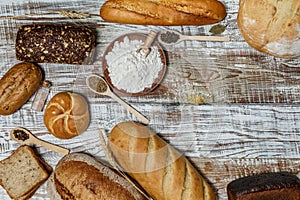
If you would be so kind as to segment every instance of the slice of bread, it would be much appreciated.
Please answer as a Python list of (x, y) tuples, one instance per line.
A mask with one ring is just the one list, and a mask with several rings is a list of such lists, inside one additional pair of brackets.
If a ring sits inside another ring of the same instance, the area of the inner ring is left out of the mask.
[(31, 147), (26, 145), (23, 145), (13, 152), (13, 154), (4, 160), (0, 161), (0, 184), (7, 192), (9, 196), (13, 199), (27, 199), (34, 194), (40, 185), (46, 181), (49, 176), (50, 170), (49, 166), (45, 166), (45, 163), (39, 158)]

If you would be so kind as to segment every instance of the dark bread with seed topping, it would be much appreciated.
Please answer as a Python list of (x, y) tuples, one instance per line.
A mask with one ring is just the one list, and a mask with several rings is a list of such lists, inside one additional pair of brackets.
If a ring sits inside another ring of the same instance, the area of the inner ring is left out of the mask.
[(92, 29), (84, 26), (80, 26), (59, 24), (33, 24), (29, 25), (24, 25), (20, 27), (17, 34), (16, 45), (15, 44), (16, 52), (16, 58), (23, 61), (41, 63), (54, 63), (77, 64), (88, 64), (92, 63), (95, 45), (95, 31)]
[(264, 199), (273, 200), (271, 199), (278, 200), (300, 200), (300, 179), (296, 176), (292, 174), (285, 172), (279, 172), (275, 173), (264, 173), (245, 177), (237, 179), (229, 183), (227, 187), (228, 200), (245, 200)]

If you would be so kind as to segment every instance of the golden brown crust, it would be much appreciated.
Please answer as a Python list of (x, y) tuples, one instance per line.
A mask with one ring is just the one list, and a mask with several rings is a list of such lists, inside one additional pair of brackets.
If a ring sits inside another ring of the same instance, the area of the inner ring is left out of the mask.
[(248, 44), (257, 50), (263, 53), (269, 54), (273, 56), (285, 58), (292, 57), (296, 57), (300, 56), (300, 7), (300, 0), (281, 1), (261, 0), (255, 0), (251, 1), (241, 0), (238, 15), (238, 26), (244, 38)]
[(50, 190), (51, 194), (54, 199), (58, 200), (60, 195), (60, 199), (78, 199), (76, 200), (85, 199), (97, 199), (101, 200), (108, 199), (117, 200), (122, 199), (127, 200), (145, 200), (145, 198), (126, 180), (118, 174), (113, 170), (98, 161), (92, 157), (86, 154), (80, 153), (75, 153), (65, 156), (58, 164), (54, 172), (53, 177), (51, 188), (54, 184), (56, 190)]
[(224, 5), (220, 2), (216, 0), (201, 0), (203, 1), (187, 0), (176, 1), (154, 0), (109, 0), (103, 4), (100, 10), (100, 16), (105, 20), (110, 22), (114, 22), (128, 24), (155, 25), (169, 26), (184, 25), (199, 25), (212, 24), (221, 21), (226, 15), (226, 10)]
[(10, 68), (6, 74), (1, 78), (0, 83), (0, 115), (8, 115), (12, 114), (17, 111), (20, 107), (28, 101), (28, 100), (35, 92), (38, 89), (42, 79), (42, 73), (40, 68), (34, 64), (25, 62), (19, 63)]
[(60, 92), (53, 97), (49, 102), (45, 110), (44, 117), (44, 122), (50, 133), (51, 133), (58, 138), (65, 139), (72, 138), (84, 132), (87, 128), (89, 124), (90, 120), (90, 116), (88, 104), (84, 97), (78, 94), (69, 92)]
[(215, 195), (212, 189), (203, 178), (185, 157), (168, 144), (147, 127), (141, 124), (133, 122), (123, 122), (115, 126), (112, 130), (109, 136), (109, 146), (119, 164), (130, 175), (155, 199), (189, 200), (200, 199), (216, 199)]
[[(39, 157), (31, 147), (26, 145), (23, 145), (18, 148), (7, 158), (1, 161), (0, 162), (0, 185), (4, 187), (8, 194), (12, 199), (29, 199), (35, 192), (48, 178), (52, 168)], [(16, 184), (21, 182), (24, 184)]]

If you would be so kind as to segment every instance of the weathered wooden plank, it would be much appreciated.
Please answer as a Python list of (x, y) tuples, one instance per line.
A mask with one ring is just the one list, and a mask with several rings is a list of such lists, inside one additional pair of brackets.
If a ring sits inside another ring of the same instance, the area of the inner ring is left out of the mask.
[[(206, 105), (198, 106), (178, 104), (173, 105), (163, 104), (156, 104), (142, 105), (134, 105), (152, 121), (149, 126), (176, 148), (192, 159), (195, 164), (219, 190), (224, 190), (225, 185), (233, 178), (262, 171), (278, 171), (287, 170), (294, 173), (299, 172), (299, 151), (300, 137), (298, 133), (300, 129), (299, 107), (294, 105), (287, 106), (281, 105), (276, 106), (270, 105)], [(47, 133), (42, 120), (37, 120), (32, 118), (42, 119), (42, 113), (35, 113), (27, 106), (12, 117), (3, 118), (3, 123), (11, 125), (1, 128), (1, 148), (0, 159), (7, 157), (19, 145), (9, 139), (8, 133), (10, 129), (16, 126), (26, 127), (42, 139), (69, 148), (74, 152), (84, 151), (93, 155), (100, 159), (105, 159), (98, 135), (99, 127), (108, 134), (112, 127), (120, 121), (135, 120), (135, 118), (118, 104), (112, 103), (98, 104), (92, 104), (92, 122), (87, 132), (71, 140), (60, 140)], [(62, 157), (58, 154), (42, 148), (38, 148), (44, 159), (53, 166)], [(219, 177), (226, 177), (220, 184)], [(208, 168), (210, 162), (213, 167)], [(35, 124), (29, 123), (34, 120)]]
[[(300, 108), (297, 106), (280, 106), (274, 107), (271, 105), (238, 105), (226, 106), (216, 105), (212, 106), (206, 105), (203, 106), (159, 104), (151, 104), (145, 105), (136, 103), (135, 107), (150, 119), (150, 127), (159, 134), (166, 140), (188, 156), (195, 157), (226, 158), (230, 159), (247, 158), (262, 158), (295, 159), (299, 158), (299, 147), (300, 137), (298, 133), (300, 129)], [(6, 133), (2, 137), (2, 156), (7, 156), (10, 152), (14, 142), (8, 140), (8, 133), (10, 129), (17, 126), (26, 127), (42, 137), (44, 139), (51, 142), (65, 145), (69, 148), (73, 148), (73, 144), (85, 146), (84, 141), (88, 141), (87, 145), (98, 142), (98, 129), (100, 128), (109, 132), (114, 125), (122, 121), (135, 120), (137, 119), (118, 104), (108, 102), (91, 106), (92, 114), (92, 121), (89, 130), (84, 134), (72, 140), (61, 141), (48, 134), (43, 123), (43, 113), (36, 113), (29, 109), (29, 105), (11, 117), (2, 117), (4, 126), (1, 129), (1, 133)]]
[[(152, 98), (156, 99), (159, 98), (163, 101), (186, 103), (198, 103), (197, 99), (201, 99), (206, 103), (299, 103), (300, 90), (299, 85), (299, 71), (296, 67), (285, 65), (278, 65), (277, 62), (270, 58), (257, 64), (245, 60), (241, 62), (226, 59), (226, 56), (213, 58), (203, 52), (182, 50), (175, 52), (168, 52), (169, 60), (168, 71), (164, 80), (159, 88), (145, 97), (146, 101)], [(46, 76), (51, 78), (55, 82), (59, 83), (63, 79), (63, 75), (69, 76), (72, 80), (67, 84), (73, 84), (72, 81), (80, 78), (76, 72), (81, 71), (80, 76), (85, 76), (91, 73), (97, 73), (102, 74), (101, 65), (102, 54), (105, 49), (97, 47), (98, 54), (95, 62), (92, 68), (88, 66), (45, 65)], [(18, 62), (15, 58), (14, 45), (5, 45), (0, 49), (3, 62), (1, 69), (2, 76), (13, 64)], [(240, 56), (236, 56), (235, 59), (240, 59)], [(137, 100), (143, 100), (142, 97)], [(67, 79), (62, 82), (66, 83)]]

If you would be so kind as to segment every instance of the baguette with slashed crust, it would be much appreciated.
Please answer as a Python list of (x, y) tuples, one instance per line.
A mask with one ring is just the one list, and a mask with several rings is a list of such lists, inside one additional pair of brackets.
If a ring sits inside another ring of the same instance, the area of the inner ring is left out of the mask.
[(219, 1), (215, 0), (178, 0), (180, 1), (172, 0), (109, 0), (103, 4), (100, 10), (100, 16), (106, 21), (127, 24), (152, 25), (172, 26), (185, 25), (201, 25), (212, 24), (221, 21), (226, 15), (226, 10), (224, 4)]
[(142, 186), (145, 190), (153, 199), (162, 200), (214, 200), (216, 197), (211, 187), (204, 178), (192, 165), (186, 158), (153, 132), (153, 131), (146, 126), (135, 122), (123, 122), (116, 125), (112, 130), (109, 136), (109, 146), (117, 161), (124, 170)]

